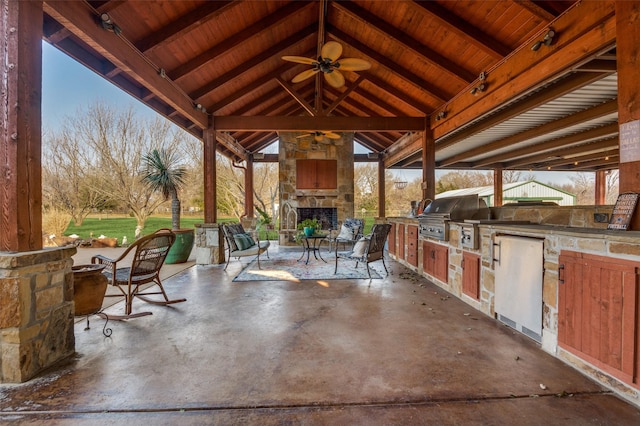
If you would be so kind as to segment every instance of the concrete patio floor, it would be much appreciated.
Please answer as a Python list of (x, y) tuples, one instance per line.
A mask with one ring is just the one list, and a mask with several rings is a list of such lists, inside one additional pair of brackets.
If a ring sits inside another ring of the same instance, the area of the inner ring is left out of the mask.
[[(114, 334), (108, 339), (102, 335), (103, 320), (93, 316), (90, 330), (84, 331), (84, 321), (76, 323), (76, 356), (25, 384), (0, 386), (0, 423), (69, 425), (144, 424), (218, 425), (241, 424), (279, 425), (288, 424), (375, 425), (640, 425), (640, 411), (557, 359), (543, 352), (536, 343), (482, 314), (395, 262), (389, 262), (391, 275), (381, 280), (285, 282), (281, 281), (231, 282), (247, 260), (241, 264), (233, 259), (227, 271), (221, 266), (192, 266), (163, 281), (169, 296), (187, 297), (187, 302), (165, 307), (134, 301), (134, 309), (152, 310), (153, 315), (109, 324)], [(106, 311), (121, 312), (123, 303), (117, 303)], [(373, 266), (384, 275), (381, 263)]]

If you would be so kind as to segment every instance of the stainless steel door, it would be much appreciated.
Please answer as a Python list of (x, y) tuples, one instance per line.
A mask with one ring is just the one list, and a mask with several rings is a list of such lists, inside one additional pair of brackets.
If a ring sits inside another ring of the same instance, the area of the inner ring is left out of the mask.
[(540, 342), (542, 334), (542, 307), (543, 261), (543, 241), (538, 239), (512, 236), (499, 236), (495, 238), (494, 251), (495, 275), (495, 311), (499, 320)]

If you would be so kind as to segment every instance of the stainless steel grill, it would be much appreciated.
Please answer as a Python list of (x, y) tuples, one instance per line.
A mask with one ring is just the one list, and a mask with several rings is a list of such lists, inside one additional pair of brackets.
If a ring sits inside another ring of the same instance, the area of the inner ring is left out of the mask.
[(427, 206), (422, 214), (418, 216), (419, 224), (419, 232), (420, 236), (427, 237), (444, 241), (449, 241), (449, 221), (463, 221), (467, 219), (482, 218), (489, 218), (489, 210), (485, 202), (476, 195), (467, 195), (465, 196), (441, 198), (433, 201)]

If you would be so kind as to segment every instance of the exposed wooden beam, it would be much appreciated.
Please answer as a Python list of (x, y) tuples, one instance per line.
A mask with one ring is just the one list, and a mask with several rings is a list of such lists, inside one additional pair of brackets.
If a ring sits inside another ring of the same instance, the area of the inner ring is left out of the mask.
[(364, 55), (378, 63), (378, 65), (385, 67), (388, 71), (400, 77), (417, 88), (420, 91), (442, 103), (452, 98), (455, 93), (448, 93), (431, 83), (416, 75), (404, 68), (400, 67), (395, 63), (382, 54), (358, 41), (358, 40), (335, 27), (329, 25), (328, 32), (332, 37), (341, 42), (349, 45)]
[(250, 93), (275, 79), (290, 69), (290, 64), (284, 64), (272, 72), (271, 72), (255, 80), (250, 84), (245, 86), (240, 90), (233, 93), (212, 105), (206, 108), (213, 113), (214, 113), (234, 102), (239, 100), (243, 97)]
[[(352, 2), (333, 2), (332, 6), (345, 12), (354, 19), (359, 21), (368, 27), (373, 28), (387, 38), (393, 39), (405, 49), (409, 50), (414, 54), (422, 58), (427, 62), (466, 85), (473, 81), (476, 77), (475, 73), (463, 68), (409, 36), (404, 32), (399, 30), (394, 26)], [(499, 56), (500, 59), (507, 54)]]
[(195, 109), (192, 101), (170, 81), (159, 74), (157, 69), (150, 65), (146, 59), (121, 36), (104, 30), (96, 21), (97, 14), (87, 2), (78, 2), (46, 1), (43, 5), (45, 12), (58, 21), (84, 42), (98, 51), (105, 57), (119, 68), (123, 69), (127, 74), (142, 86), (146, 87), (158, 97), (195, 123), (203, 129), (208, 126), (208, 118), (206, 114)]
[(439, 123), (432, 120), (431, 124), (436, 140), (449, 133), (464, 126), (473, 121), (502, 107), (516, 98), (547, 84), (592, 57), (609, 49), (615, 44), (615, 17), (614, 2), (580, 2), (578, 7), (574, 7), (554, 21), (554, 28), (559, 35), (557, 42), (543, 50), (532, 51), (527, 43), (515, 51), (508, 61), (501, 64), (487, 74), (488, 89), (479, 96), (464, 93), (456, 98), (447, 105), (448, 114), (447, 119)]
[(515, 0), (514, 2), (537, 17), (545, 21), (549, 22), (556, 18), (557, 14), (553, 13), (534, 2), (530, 0)]
[(504, 45), (489, 35), (476, 28), (473, 24), (462, 19), (437, 3), (432, 1), (414, 1), (414, 4), (420, 7), (429, 14), (432, 19), (436, 19), (442, 25), (452, 32), (456, 34), (470, 44), (496, 59), (501, 59), (510, 54), (512, 49)]
[[(423, 139), (421, 134), (417, 133), (409, 133), (403, 137), (390, 147), (385, 155), (384, 161), (385, 167), (389, 168), (415, 153), (421, 151)], [(425, 122), (425, 118), (421, 118), (424, 122)]]
[(364, 79), (364, 76), (359, 76), (355, 82), (349, 84), (349, 87), (343, 92), (339, 94), (336, 98), (328, 107), (323, 110), (323, 115), (328, 115), (345, 99), (353, 92)]
[(207, 2), (185, 15), (181, 16), (176, 20), (163, 26), (160, 30), (153, 32), (142, 39), (135, 42), (136, 47), (142, 52), (147, 53), (168, 44), (173, 42), (194, 29), (218, 17), (224, 12), (239, 4), (241, 1), (225, 1), (220, 0)]
[(215, 116), (216, 129), (220, 131), (246, 130), (265, 131), (307, 131), (311, 129), (330, 129), (334, 131), (421, 131), (424, 127), (424, 118), (420, 117), (334, 117), (282, 116)]
[(416, 98), (414, 93), (408, 93), (402, 92), (382, 79), (375, 76), (370, 73), (363, 74), (368, 82), (403, 104), (413, 109), (426, 115), (430, 114), (435, 108), (423, 103), (423, 101)]
[(600, 60), (596, 59), (588, 62), (580, 66), (575, 69), (576, 71), (587, 72), (609, 73), (613, 73), (617, 72), (617, 65), (616, 61), (606, 60)]
[(245, 160), (246, 156), (246, 151), (232, 136), (225, 132), (225, 133), (221, 132), (216, 129), (216, 140), (232, 153), (239, 159)]
[(314, 106), (310, 105), (304, 98), (300, 96), (294, 88), (279, 77), (278, 76), (277, 81), (284, 90), (297, 102), (311, 115), (314, 116), (320, 115)]
[(203, 86), (195, 90), (191, 91), (189, 95), (194, 99), (198, 99), (217, 89), (221, 86), (229, 82), (255, 67), (259, 66), (272, 57), (277, 55), (284, 50), (289, 48), (293, 44), (317, 32), (317, 27), (315, 24), (307, 27), (283, 40), (245, 62), (226, 72), (220, 76), (208, 82)]
[(187, 62), (166, 73), (175, 80), (179, 80), (192, 73), (205, 64), (214, 59), (237, 47), (251, 38), (270, 30), (274, 27), (289, 19), (293, 19), (294, 16), (311, 3), (305, 2), (291, 2), (270, 15), (265, 17), (254, 24), (242, 30)]

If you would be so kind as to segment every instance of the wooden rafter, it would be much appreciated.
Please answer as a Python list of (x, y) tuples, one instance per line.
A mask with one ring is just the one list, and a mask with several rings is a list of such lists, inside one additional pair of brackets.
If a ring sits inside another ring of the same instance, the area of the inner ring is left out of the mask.
[(617, 137), (613, 137), (608, 139), (581, 145), (561, 148), (557, 150), (550, 151), (519, 158), (515, 160), (504, 163), (505, 167), (511, 168), (521, 166), (525, 166), (529, 164), (548, 161), (550, 157), (574, 156), (579, 155), (585, 152), (599, 151), (598, 155), (606, 156), (608, 152), (617, 152), (619, 142)]
[(409, 50), (414, 54), (422, 58), (427, 62), (445, 72), (452, 77), (457, 79), (464, 84), (468, 84), (477, 77), (474, 73), (459, 66), (447, 58), (434, 51), (378, 17), (352, 2), (333, 2), (332, 6), (349, 14), (352, 18), (362, 22), (367, 26), (375, 29), (387, 38), (395, 40), (398, 43), (405, 49)]
[(245, 62), (228, 71), (199, 88), (191, 92), (190, 96), (195, 99), (201, 98), (248, 71), (261, 65), (270, 58), (289, 48), (292, 44), (313, 34), (317, 31), (317, 25), (311, 25), (290, 36), (257, 55)]
[(192, 73), (210, 61), (215, 59), (261, 33), (266, 32), (279, 24), (284, 22), (309, 5), (309, 3), (303, 2), (291, 2), (270, 15), (250, 26), (245, 28), (234, 35), (228, 38), (187, 62), (166, 73), (175, 80), (179, 80)]
[(328, 26), (328, 32), (332, 37), (341, 42), (349, 45), (362, 54), (376, 62), (378, 66), (383, 66), (391, 73), (405, 80), (414, 86), (417, 90), (426, 94), (434, 98), (443, 103), (451, 98), (455, 94), (445, 92), (445, 91), (411, 72), (405, 68), (400, 67), (384, 55), (365, 45), (353, 37), (338, 29), (332, 26)]
[(182, 36), (216, 18), (226, 11), (239, 4), (241, 1), (225, 1), (219, 0), (217, 1), (205, 2), (204, 4), (176, 20), (164, 26), (159, 30), (154, 32), (135, 42), (136, 47), (142, 52), (147, 53), (166, 45), (178, 39)]

